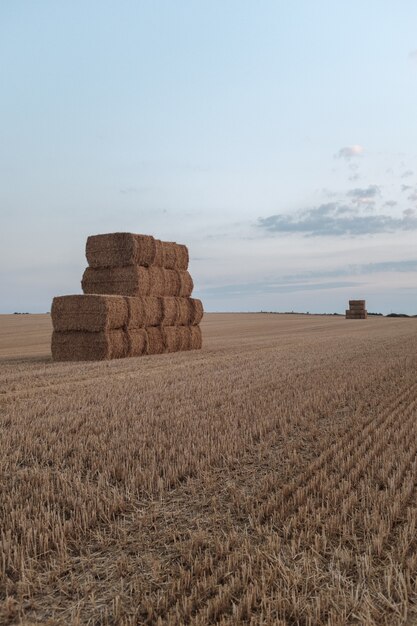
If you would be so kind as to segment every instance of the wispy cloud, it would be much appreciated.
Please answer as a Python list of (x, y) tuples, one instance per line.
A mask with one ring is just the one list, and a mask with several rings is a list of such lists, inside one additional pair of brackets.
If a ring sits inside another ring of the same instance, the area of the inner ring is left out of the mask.
[(401, 217), (394, 217), (383, 214), (364, 215), (356, 208), (334, 202), (321, 205), (317, 207), (305, 209), (295, 214), (280, 214), (259, 218), (257, 223), (257, 227), (270, 234), (297, 233), (306, 236), (355, 236), (393, 232), (404, 230), (417, 230), (417, 216), (415, 212), (404, 211)]
[(417, 61), (417, 49), (412, 51), (411, 51), (408, 56), (409, 56), (409, 59), (413, 61)]
[(414, 172), (412, 170), (408, 169), (402, 173), (401, 178), (406, 178), (414, 175)]
[(351, 198), (354, 203), (361, 204), (372, 205), (375, 203), (375, 199), (380, 195), (380, 187), (376, 185), (370, 185), (365, 188), (355, 188), (348, 191), (346, 195)]
[(361, 284), (356, 281), (318, 282), (308, 282), (286, 281), (284, 279), (275, 281), (258, 281), (249, 283), (233, 284), (221, 286), (207, 287), (200, 290), (202, 294), (207, 295), (225, 296), (230, 297), (237, 296), (261, 294), (270, 294), (289, 293), (303, 291), (312, 291), (334, 289), (338, 289), (346, 287), (353, 287)]
[(364, 150), (362, 146), (358, 144), (354, 144), (354, 145), (342, 147), (335, 156), (338, 158), (343, 158), (349, 160), (352, 158), (357, 157), (363, 154)]

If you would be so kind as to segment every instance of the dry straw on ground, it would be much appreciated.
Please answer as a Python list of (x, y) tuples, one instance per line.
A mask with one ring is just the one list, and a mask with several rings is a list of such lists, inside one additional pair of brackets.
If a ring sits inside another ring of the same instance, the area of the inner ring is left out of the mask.
[[(205, 315), (203, 320), (206, 350), (100, 363), (52, 363), (49, 354), (49, 316), (33, 316), (33, 331), (26, 316), (13, 316), (0, 323), (0, 471), (2, 490), (0, 513), (0, 624), (103, 625), (235, 626), (239, 624), (291, 626), (410, 626), (416, 622), (417, 596), (417, 336), (415, 319), (370, 318), (367, 324), (347, 324), (339, 316)], [(36, 345), (33, 332), (44, 340)]]

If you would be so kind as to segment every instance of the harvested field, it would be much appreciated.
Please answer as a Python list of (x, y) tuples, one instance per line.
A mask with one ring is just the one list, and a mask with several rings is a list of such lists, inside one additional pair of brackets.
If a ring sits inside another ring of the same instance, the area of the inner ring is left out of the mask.
[(201, 324), (204, 337), (203, 350), (95, 363), (52, 363), (49, 348), (52, 328), (50, 316), (0, 316), (0, 472), (2, 491), (0, 514), (0, 624), (149, 624), (321, 626), (363, 625), (408, 626), (417, 622), (417, 319), (370, 317), (364, 325), (341, 317), (251, 314), (205, 314)]

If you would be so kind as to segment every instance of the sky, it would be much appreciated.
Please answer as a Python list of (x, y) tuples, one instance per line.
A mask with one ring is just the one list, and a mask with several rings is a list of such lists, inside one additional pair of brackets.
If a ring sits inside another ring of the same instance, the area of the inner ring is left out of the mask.
[(117, 231), (143, 233), (188, 244), (195, 297), (201, 298), (207, 311), (280, 311), (345, 312), (348, 299), (366, 299), (368, 311), (417, 313), (417, 3), (413, 0), (296, 0), (292, 2), (277, 0), (70, 0), (1, 0), (0, 15), (0, 313), (49, 311), (53, 296), (81, 292), (80, 280), (86, 266), (85, 245), (87, 235)]

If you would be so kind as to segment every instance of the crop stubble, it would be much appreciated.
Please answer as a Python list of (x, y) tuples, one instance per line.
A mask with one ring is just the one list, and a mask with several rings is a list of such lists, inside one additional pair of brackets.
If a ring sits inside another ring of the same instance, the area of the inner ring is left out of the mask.
[(199, 353), (178, 353), (117, 362), (85, 364), (51, 364), (46, 356), (31, 359), (3, 358), (0, 363), (1, 465), (1, 620), (61, 623), (146, 624), (358, 624), (391, 625), (411, 623), (416, 600), (417, 450), (416, 324), (414, 320), (369, 319), (363, 326), (339, 318), (260, 315), (207, 315), (203, 323), (207, 346)]

